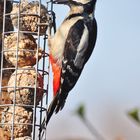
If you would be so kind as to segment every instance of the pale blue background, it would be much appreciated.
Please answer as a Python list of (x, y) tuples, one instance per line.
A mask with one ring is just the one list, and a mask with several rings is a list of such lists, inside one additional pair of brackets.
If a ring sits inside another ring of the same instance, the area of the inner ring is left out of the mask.
[[(127, 140), (140, 140), (140, 127), (127, 117), (126, 112), (131, 108), (140, 106), (140, 0), (97, 0), (96, 11), (96, 17), (98, 25), (98, 37), (95, 49), (93, 54), (89, 61), (86, 65), (84, 70), (76, 86), (70, 93), (63, 111), (56, 115), (54, 115), (50, 122), (47, 130), (48, 140), (66, 140), (67, 137), (78, 137), (85, 138), (85, 140), (93, 140), (92, 136), (81, 122), (77, 116), (73, 115), (73, 111), (80, 103), (84, 103), (86, 107), (87, 111), (87, 117), (92, 123), (106, 138), (106, 140), (115, 140), (115, 138), (119, 136), (123, 136)], [(56, 12), (57, 21), (57, 25), (60, 25), (66, 14), (68, 10), (68, 8), (64, 6), (58, 6), (58, 5), (54, 7)]]

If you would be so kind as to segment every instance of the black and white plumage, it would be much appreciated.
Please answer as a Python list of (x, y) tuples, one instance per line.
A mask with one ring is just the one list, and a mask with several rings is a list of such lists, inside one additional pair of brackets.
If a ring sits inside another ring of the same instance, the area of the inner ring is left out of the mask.
[[(47, 124), (51, 117), (54, 111), (56, 113), (59, 111), (64, 107), (65, 101), (67, 97), (70, 90), (74, 87), (78, 80), (85, 65), (92, 53), (96, 42), (97, 32), (97, 25), (96, 20), (94, 16), (94, 12), (96, 0), (68, 0), (70, 1), (64, 0), (56, 0), (55, 3), (62, 4), (66, 4), (70, 6), (70, 12), (61, 25), (58, 29), (53, 38), (49, 36), (49, 46), (50, 50), (51, 62), (53, 72), (54, 80), (53, 82), (54, 86), (54, 98), (50, 105), (47, 113), (47, 117), (46, 124)], [(56, 69), (58, 69), (57, 73)]]

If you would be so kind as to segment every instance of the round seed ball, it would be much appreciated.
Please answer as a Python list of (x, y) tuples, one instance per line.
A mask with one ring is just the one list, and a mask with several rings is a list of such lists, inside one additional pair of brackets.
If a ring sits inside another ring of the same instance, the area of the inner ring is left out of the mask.
[[(38, 50), (38, 55), (37, 52), (37, 45), (35, 41), (35, 40), (32, 35), (23, 34), (19, 34), (19, 41), (17, 44), (17, 33), (15, 33), (10, 35), (9, 35), (5, 37), (4, 42), (4, 48), (6, 51), (4, 53), (6, 60), (13, 64), (14, 66), (18, 65), (18, 67), (31, 66), (35, 65), (36, 63), (37, 57), (38, 59), (39, 61), (42, 55), (42, 51), (39, 47)], [(18, 49), (18, 53), (17, 50), (17, 48)], [(17, 47), (18, 45), (18, 48)]]
[(28, 109), (22, 108), (24, 107), (15, 106), (15, 111), (14, 112), (14, 107), (12, 106), (4, 108), (3, 113), (3, 118), (2, 122), (6, 124), (3, 125), (3, 130), (6, 131), (10, 132), (11, 134), (12, 126), (11, 124), (13, 120), (13, 113), (14, 115), (14, 138), (28, 136), (30, 136), (32, 131), (32, 126), (27, 124), (32, 124), (32, 117), (33, 113), (31, 109), (30, 110)]
[[(34, 104), (35, 88), (35, 84), (37, 84), (36, 99), (36, 104), (38, 105), (40, 100), (42, 99), (43, 93), (43, 81), (42, 76), (38, 73), (36, 73), (36, 70), (34, 68), (30, 67), (23, 67), (25, 68), (21, 70), (17, 70), (17, 77), (16, 75), (16, 71), (12, 74), (9, 80), (8, 85), (10, 87), (14, 87), (12, 88), (8, 88), (8, 90), (11, 100), (14, 100), (14, 97), (16, 97), (15, 100), (16, 103), (19, 104), (33, 105)], [(14, 89), (15, 83), (15, 78), (16, 80), (16, 87), (17, 85), (16, 92), (16, 96), (15, 93)], [(35, 83), (36, 79), (36, 74), (37, 76), (37, 83)]]
[[(40, 23), (47, 23), (49, 18), (48, 13), (48, 12), (45, 6), (41, 4), (40, 16), (38, 16), (39, 14), (39, 2), (37, 1), (33, 1), (29, 3), (28, 1), (21, 1), (20, 6), (20, 13), (22, 13), (22, 16), (20, 18), (20, 30), (25, 31), (38, 32), (38, 22), (40, 19)], [(13, 9), (11, 13), (12, 13), (11, 17), (13, 25), (17, 28), (18, 26), (18, 14), (17, 14), (19, 11), (19, 4), (14, 4), (13, 7)], [(43, 34), (46, 32), (47, 26), (48, 25), (41, 25), (40, 28), (40, 33)]]

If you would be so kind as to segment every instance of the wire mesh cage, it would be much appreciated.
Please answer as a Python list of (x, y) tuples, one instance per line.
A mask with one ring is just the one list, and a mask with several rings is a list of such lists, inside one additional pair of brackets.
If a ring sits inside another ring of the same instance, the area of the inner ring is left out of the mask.
[(55, 32), (55, 21), (52, 1), (42, 0), (44, 1), (38, 0), (33, 1), (31, 0), (2, 0), (0, 3), (0, 56), (1, 60), (0, 71), (1, 72), (0, 77), (1, 82), (0, 83), (0, 139), (7, 140), (46, 140), (46, 127), (42, 129), (41, 126), (43, 120), (46, 114), (48, 94), (49, 74), (49, 64), (47, 42), (47, 30), (50, 23), (54, 28)]

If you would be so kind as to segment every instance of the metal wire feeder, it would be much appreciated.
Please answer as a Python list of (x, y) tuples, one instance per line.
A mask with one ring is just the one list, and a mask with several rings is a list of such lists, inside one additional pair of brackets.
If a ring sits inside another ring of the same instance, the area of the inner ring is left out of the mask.
[[(55, 19), (55, 14), (53, 10), (53, 5), (52, 0), (36, 0), (38, 3), (38, 11), (36, 14), (32, 13), (27, 13), (21, 12), (21, 6), (22, 2), (32, 3), (32, 0), (3, 0), (3, 11), (0, 15), (3, 21), (1, 34), (2, 36), (0, 41), (1, 53), (0, 60), (1, 58), (0, 75), (0, 110), (1, 114), (0, 121), (0, 128), (9, 133), (8, 137), (12, 140), (22, 137), (23, 140), (28, 138), (32, 140), (47, 140), (47, 135), (46, 126), (42, 128), (42, 122), (46, 116), (46, 112), (48, 104), (48, 100), (49, 78), (49, 70), (50, 66), (49, 61), (49, 57), (47, 43), (47, 30), (42, 33), (41, 30), (42, 26), (48, 27), (50, 23), (55, 32), (56, 28)], [(33, 16), (38, 18), (37, 25), (37, 31), (22, 30), (20, 22), (22, 18), (26, 16)], [(23, 72), (28, 71), (35, 71), (34, 80), (34, 86), (28, 86), (17, 84), (19, 81), (18, 77), (22, 70)], [(19, 52), (23, 52), (26, 54), (27, 52), (32, 54), (36, 53), (36, 58), (34, 66), (24, 67), (20, 66), (19, 59), (20, 59)], [(22, 49), (20, 48), (21, 34), (32, 36), (35, 40), (37, 46), (36, 50), (30, 50), (26, 48)], [(33, 94), (30, 98), (34, 101), (30, 104), (20, 103), (17, 102), (17, 93), (23, 90), (24, 91), (29, 91)], [(16, 49), (9, 49), (5, 48), (6, 44), (4, 39), (11, 34), (16, 34), (15, 39), (16, 37)], [(46, 4), (47, 13), (49, 18), (48, 18), (47, 22), (41, 22), (41, 6)], [(29, 121), (21, 122), (23, 113), (18, 114), (17, 108), (21, 108), (21, 110), (25, 110), (25, 114), (30, 112), (31, 116)], [(16, 61), (17, 62), (11, 65), (5, 66), (6, 63), (10, 63), (6, 60), (11, 59), (8, 57), (6, 58), (5, 54), (12, 53), (13, 51), (14, 56), (13, 56)], [(19, 5), (17, 13), (12, 13), (7, 11), (9, 2), (11, 2), (12, 6), (15, 4)], [(7, 30), (8, 24), (7, 26), (7, 21), (12, 23), (11, 18), (13, 16), (17, 17), (17, 27), (15, 28), (14, 26)], [(15, 132), (19, 129), (17, 128), (27, 128), (22, 132), (31, 130), (31, 134), (27, 135), (21, 134), (21, 136)], [(41, 87), (38, 86), (39, 81), (38, 80), (38, 72), (41, 77), (43, 82), (43, 86)], [(37, 104), (38, 94), (41, 90), (42, 96), (41, 100)], [(9, 85), (9, 82), (14, 73), (14, 77), (13, 86)], [(6, 96), (10, 97), (10, 102), (5, 102), (5, 99), (2, 98)], [(5, 77), (9, 80), (6, 84), (3, 82)], [(40, 52), (40, 47), (42, 51), (41, 54), (41, 59), (38, 57)], [(12, 100), (9, 92), (12, 88)], [(7, 73), (11, 73), (10, 77), (7, 77)], [(15, 119), (20, 118), (18, 121)], [(9, 112), (11, 108), (12, 112)]]

